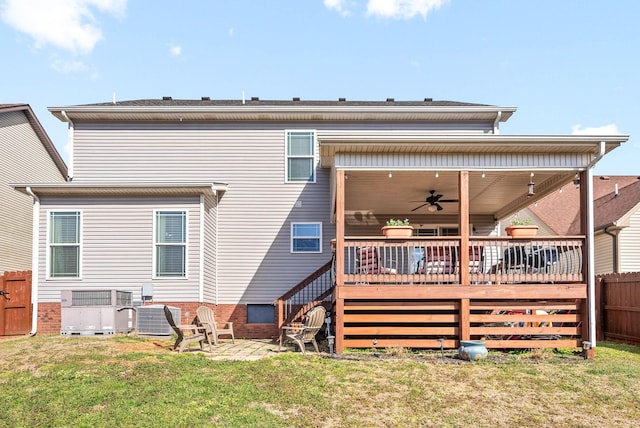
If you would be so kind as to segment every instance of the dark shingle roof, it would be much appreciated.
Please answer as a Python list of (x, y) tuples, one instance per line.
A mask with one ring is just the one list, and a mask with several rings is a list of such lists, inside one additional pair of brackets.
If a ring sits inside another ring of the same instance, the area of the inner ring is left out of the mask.
[(450, 101), (435, 101), (430, 98), (425, 98), (421, 101), (397, 101), (392, 98), (382, 101), (352, 101), (342, 98), (334, 101), (326, 100), (303, 100), (296, 98), (289, 100), (261, 100), (256, 97), (248, 98), (244, 100), (217, 100), (206, 97), (199, 99), (174, 99), (171, 97), (164, 97), (161, 99), (149, 99), (131, 100), (112, 102), (88, 104), (84, 106), (138, 106), (142, 107), (163, 106), (191, 106), (195, 107), (206, 106), (239, 106), (243, 105), (288, 106), (324, 106), (328, 107), (339, 106), (425, 106), (443, 107), (474, 106), (490, 107), (490, 105)]

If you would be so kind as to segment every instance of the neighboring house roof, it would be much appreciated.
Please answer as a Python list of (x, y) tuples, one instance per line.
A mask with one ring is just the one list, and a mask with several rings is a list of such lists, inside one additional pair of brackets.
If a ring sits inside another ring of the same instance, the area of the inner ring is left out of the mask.
[[(621, 219), (636, 205), (640, 202), (640, 176), (595, 176), (593, 180), (594, 208), (594, 222), (596, 230), (613, 224)], [(579, 233), (579, 220), (580, 198), (579, 188), (571, 184), (562, 187), (562, 191), (555, 192), (539, 200), (536, 204), (528, 208), (558, 235), (571, 235)], [(614, 196), (616, 184), (618, 188), (618, 197)]]
[(67, 167), (64, 161), (52, 142), (31, 108), (28, 104), (0, 104), (0, 114), (15, 111), (23, 111), (34, 131), (42, 143), (45, 149), (53, 161), (63, 177), (68, 177), (68, 172)]
[(594, 221), (596, 230), (605, 228), (611, 226), (628, 226), (628, 221), (629, 213), (635, 210), (640, 204), (640, 176), (637, 181), (632, 184), (625, 186), (594, 201)]

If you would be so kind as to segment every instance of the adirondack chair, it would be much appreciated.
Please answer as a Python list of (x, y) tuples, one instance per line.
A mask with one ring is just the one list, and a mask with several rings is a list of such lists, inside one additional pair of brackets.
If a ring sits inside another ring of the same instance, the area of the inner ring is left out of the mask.
[[(177, 335), (177, 338), (173, 346), (174, 352), (179, 346), (179, 353), (181, 353), (188, 348), (190, 344), (197, 342), (200, 344), (200, 349), (204, 351), (204, 344), (206, 341), (209, 345), (209, 352), (212, 352), (212, 346), (206, 331), (206, 327), (193, 324), (189, 325), (180, 325), (176, 324), (171, 311), (169, 307), (165, 304), (164, 311), (167, 321)], [(191, 331), (185, 335), (185, 331)]]
[(218, 337), (221, 335), (231, 335), (232, 343), (235, 343), (235, 340), (232, 322), (216, 322), (213, 310), (206, 306), (201, 306), (197, 308), (196, 312), (199, 324), (205, 327), (208, 336), (212, 336), (215, 345), (218, 345)]
[(315, 337), (322, 327), (325, 319), (326, 309), (322, 306), (316, 306), (307, 312), (304, 323), (298, 326), (292, 325), (282, 327), (282, 333), (280, 339), (280, 350), (284, 342), (294, 342), (300, 349), (302, 353), (305, 353), (305, 343), (312, 343), (316, 352), (320, 352)]

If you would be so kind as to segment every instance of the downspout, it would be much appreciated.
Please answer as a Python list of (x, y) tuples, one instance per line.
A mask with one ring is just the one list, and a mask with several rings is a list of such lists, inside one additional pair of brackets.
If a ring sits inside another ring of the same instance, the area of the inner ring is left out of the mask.
[(40, 201), (37, 195), (32, 191), (31, 187), (26, 187), (26, 192), (33, 197), (32, 226), (32, 287), (32, 328), (28, 335), (32, 337), (36, 335), (38, 323), (38, 285), (39, 271), (38, 267), (39, 253), (39, 219)]
[(68, 124), (68, 157), (69, 161), (68, 170), (68, 178), (67, 176), (68, 181), (72, 181), (74, 174), (73, 168), (74, 162), (73, 163), (74, 145), (74, 124), (63, 109), (60, 114), (67, 120)]
[(603, 232), (607, 235), (611, 236), (612, 238), (612, 247), (613, 261), (612, 259), (613, 267), (613, 273), (618, 273), (618, 239), (618, 235), (610, 232), (608, 230), (610, 226), (608, 226), (604, 228)]
[(499, 134), (499, 123), (502, 115), (502, 111), (498, 111), (493, 126), (493, 134)]
[(215, 288), (215, 305), (217, 306), (219, 303), (218, 277), (218, 264), (219, 242), (219, 227), (218, 220), (219, 198), (219, 192), (214, 189), (215, 203), (216, 201), (215, 208), (214, 216), (215, 228), (215, 245), (214, 252), (215, 256), (214, 261), (214, 267), (215, 271), (214, 276)]
[(200, 303), (204, 302), (204, 259), (205, 261), (204, 252), (204, 245), (205, 233), (204, 228), (205, 224), (204, 213), (205, 213), (204, 206), (204, 195), (200, 194), (200, 221), (199, 229), (200, 227), (199, 240), (200, 240), (199, 247), (199, 251), (200, 255), (199, 258), (199, 301)]

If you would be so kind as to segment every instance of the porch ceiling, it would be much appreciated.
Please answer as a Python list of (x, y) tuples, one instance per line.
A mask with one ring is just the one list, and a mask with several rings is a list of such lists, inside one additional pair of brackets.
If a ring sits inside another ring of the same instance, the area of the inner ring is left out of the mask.
[[(381, 216), (396, 216), (427, 215), (434, 220), (441, 216), (457, 215), (459, 203), (450, 202), (442, 203), (443, 211), (430, 212), (426, 205), (412, 212), (416, 208), (424, 203), (431, 189), (444, 196), (440, 199), (458, 199), (458, 171), (439, 171), (437, 178), (435, 171), (391, 171), (392, 177), (389, 177), (389, 171), (348, 171), (345, 186), (345, 209), (346, 213)], [(469, 179), (470, 215), (489, 215), (500, 218), (534, 202), (549, 193), (556, 190), (562, 185), (570, 185), (576, 173), (569, 171), (535, 171), (533, 178), (536, 193), (532, 196), (527, 196), (529, 182), (531, 177), (529, 171), (488, 171), (484, 172), (480, 171), (470, 171)]]

